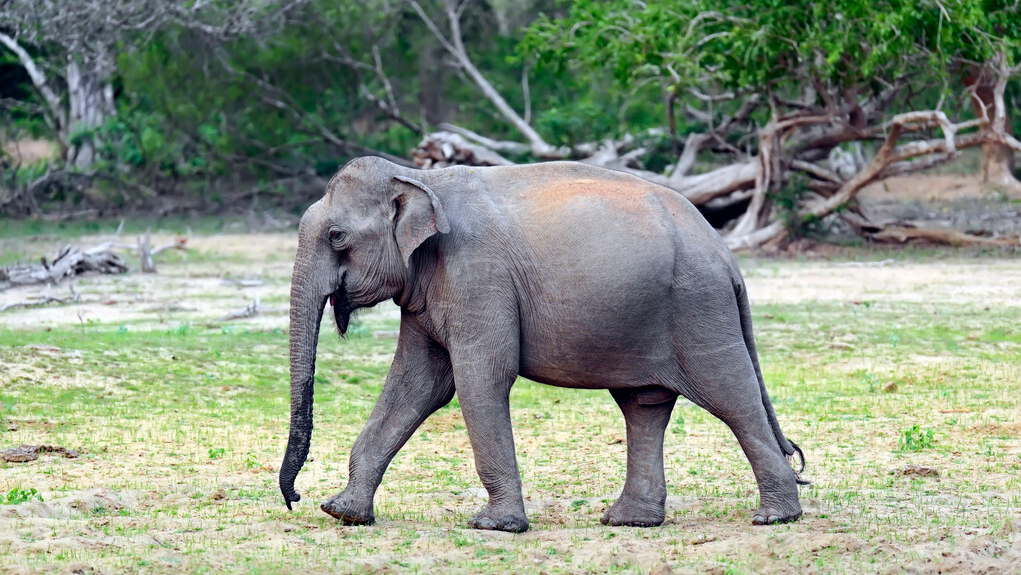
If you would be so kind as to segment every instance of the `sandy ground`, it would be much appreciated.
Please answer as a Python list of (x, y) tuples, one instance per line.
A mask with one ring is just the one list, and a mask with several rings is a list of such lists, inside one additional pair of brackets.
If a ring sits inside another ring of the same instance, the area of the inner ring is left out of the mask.
[(23, 139), (4, 142), (3, 153), (16, 162), (20, 160), (21, 164), (28, 165), (43, 160), (47, 160), (56, 156), (59, 152), (58, 146), (53, 142), (47, 140), (27, 138)]
[(776, 266), (768, 260), (749, 260), (744, 263), (744, 273), (752, 304), (812, 302), (859, 302), (869, 300), (923, 303), (932, 301), (962, 303), (982, 302), (1002, 306), (1021, 306), (1021, 259), (978, 258), (970, 260), (920, 262), (892, 259), (854, 262), (807, 261), (793, 265)]

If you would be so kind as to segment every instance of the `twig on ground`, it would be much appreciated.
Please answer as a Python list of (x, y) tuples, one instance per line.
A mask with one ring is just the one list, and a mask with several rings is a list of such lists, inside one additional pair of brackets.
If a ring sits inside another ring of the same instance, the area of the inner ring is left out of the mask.
[(260, 313), (260, 300), (257, 296), (250, 304), (239, 310), (227, 314), (217, 319), (218, 322), (222, 322), (251, 317)]

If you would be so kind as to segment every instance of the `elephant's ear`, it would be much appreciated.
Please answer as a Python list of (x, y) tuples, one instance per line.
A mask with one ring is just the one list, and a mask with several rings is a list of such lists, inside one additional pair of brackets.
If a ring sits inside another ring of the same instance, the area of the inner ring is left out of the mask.
[(436, 233), (448, 233), (450, 229), (443, 207), (438, 197), (428, 186), (414, 179), (396, 175), (393, 180), (395, 193), (393, 201), (396, 206), (394, 217), (394, 232), (402, 258), (407, 265), (412, 254), (423, 242)]

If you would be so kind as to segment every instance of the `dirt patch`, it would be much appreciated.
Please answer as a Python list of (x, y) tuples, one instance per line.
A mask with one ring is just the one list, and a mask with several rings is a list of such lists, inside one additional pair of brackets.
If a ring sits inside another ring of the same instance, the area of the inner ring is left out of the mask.
[(931, 301), (1010, 306), (1021, 306), (1017, 286), (1021, 284), (1021, 259), (984, 259), (923, 262), (889, 259), (866, 262), (805, 261), (794, 265), (778, 266), (766, 260), (750, 260), (742, 264), (752, 304), (787, 303), (821, 301), (866, 306), (879, 301), (925, 303)]
[(941, 472), (935, 467), (923, 465), (911, 464), (901, 468), (892, 470), (889, 474), (893, 475), (910, 476), (923, 477), (939, 477)]
[[(159, 274), (140, 274), (136, 265), (125, 275), (79, 277), (52, 288), (38, 286), (17, 288), (0, 292), (0, 304), (23, 300), (47, 292), (70, 297), (72, 286), (78, 300), (70, 304), (6, 310), (0, 318), (11, 329), (43, 329), (47, 327), (86, 326), (93, 322), (116, 325), (128, 325), (133, 329), (163, 329), (187, 323), (216, 325), (216, 319), (260, 300), (259, 314), (236, 321), (258, 329), (286, 329), (290, 278), (297, 239), (291, 234), (232, 235), (190, 238), (190, 251), (169, 262), (158, 263)], [(1021, 306), (1016, 287), (1021, 284), (1021, 260), (992, 260), (919, 262), (889, 259), (869, 262), (834, 262), (814, 260), (791, 266), (776, 266), (768, 260), (748, 260), (742, 264), (753, 303), (816, 301), (839, 301), (853, 304), (877, 300), (916, 302), (932, 301), (981, 302), (999, 305)], [(391, 315), (397, 314), (389, 302), (377, 306)]]
[(880, 182), (868, 185), (859, 192), (858, 197), (862, 200), (891, 200), (904, 201), (921, 200), (930, 201), (972, 199), (979, 199), (991, 196), (993, 192), (984, 188), (976, 175), (946, 174), (948, 175), (917, 175), (893, 177)]

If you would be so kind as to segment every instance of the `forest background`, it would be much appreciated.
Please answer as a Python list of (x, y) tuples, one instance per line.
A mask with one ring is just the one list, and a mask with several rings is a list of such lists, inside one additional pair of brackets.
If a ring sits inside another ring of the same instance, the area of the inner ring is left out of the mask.
[(982, 149), (976, 182), (1008, 201), (1021, 198), (1013, 160), (1021, 115), (1013, 112), (1021, 95), (1021, 8), (1013, 0), (883, 1), (667, 0), (662, 2), (565, 0), (357, 0), (0, 0), (0, 215), (70, 217), (140, 210), (154, 215), (270, 206), (298, 209), (323, 192), (326, 179), (351, 157), (370, 153), (426, 168), (457, 164), (486, 165), (572, 159), (629, 171), (677, 190), (697, 204), (735, 249), (789, 240), (824, 222), (875, 241), (901, 241), (917, 237), (959, 245), (1015, 242), (995, 234), (929, 230), (877, 219), (861, 209), (855, 196), (869, 184), (955, 162), (967, 148)]

